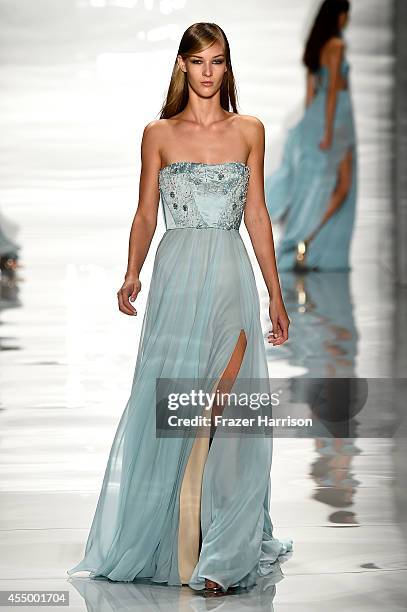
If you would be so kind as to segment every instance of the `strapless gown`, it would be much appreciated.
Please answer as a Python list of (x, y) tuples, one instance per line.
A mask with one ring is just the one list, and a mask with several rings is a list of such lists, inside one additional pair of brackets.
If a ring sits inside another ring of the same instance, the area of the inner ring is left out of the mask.
[(277, 245), (276, 252), (278, 267), (280, 271), (293, 269), (295, 264), (295, 250), (298, 242), (307, 238), (320, 222), (327, 207), (330, 197), (336, 186), (339, 165), (348, 151), (352, 149), (352, 183), (347, 196), (338, 210), (328, 220), (309, 244), (306, 260), (309, 267), (321, 270), (350, 270), (349, 255), (355, 214), (357, 175), (357, 159), (355, 126), (349, 75), (349, 63), (343, 59), (341, 67), (342, 74), (348, 83), (348, 88), (338, 92), (336, 106), (332, 147), (323, 151), (318, 146), (324, 135), (329, 74), (325, 66), (321, 67), (316, 75), (318, 84), (315, 96), (299, 123), (289, 130), (284, 148), (282, 162), (277, 170), (265, 177), (265, 190), (266, 202), (272, 222), (283, 220), (283, 234)]
[(236, 379), (269, 379), (264, 337), (260, 322), (260, 303), (253, 270), (239, 230), (246, 199), (250, 168), (241, 162), (210, 164), (194, 162), (174, 162), (159, 171), (159, 186), (166, 229), (158, 245), (143, 321), (131, 392), (114, 438), (83, 559), (67, 573), (89, 570), (91, 578), (107, 578), (114, 581), (135, 581), (139, 579), (170, 585), (187, 584), (195, 590), (203, 590), (205, 577), (220, 583), (225, 591), (230, 586), (248, 587), (278, 569), (280, 563), (291, 556), (293, 539), (275, 539), (269, 512), (272, 452), (272, 436), (239, 434), (227, 437), (215, 431), (210, 444), (207, 436), (160, 437), (156, 435), (156, 379), (190, 379), (209, 391), (225, 369), (242, 329), (247, 336), (246, 350)]

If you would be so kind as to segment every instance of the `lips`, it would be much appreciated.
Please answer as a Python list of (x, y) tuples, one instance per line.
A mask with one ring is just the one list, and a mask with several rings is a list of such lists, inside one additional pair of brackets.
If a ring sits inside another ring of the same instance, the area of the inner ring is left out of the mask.
[(205, 82), (201, 82), (201, 84), (206, 85), (213, 85), (213, 82), (207, 81)]

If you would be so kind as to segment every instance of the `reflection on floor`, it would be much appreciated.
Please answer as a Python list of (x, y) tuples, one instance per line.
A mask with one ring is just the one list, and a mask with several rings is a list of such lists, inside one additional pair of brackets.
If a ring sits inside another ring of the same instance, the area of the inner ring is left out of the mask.
[[(0, 415), (0, 589), (68, 589), (71, 610), (228, 610), (300, 610), (304, 612), (405, 610), (406, 542), (406, 431), (397, 418), (400, 405), (387, 406), (380, 415), (383, 432), (388, 421), (400, 423), (393, 436), (328, 438), (275, 438), (272, 480), (272, 516), (276, 535), (294, 537), (294, 555), (271, 580), (247, 592), (209, 600), (187, 588), (120, 584), (74, 578), (67, 582), (66, 570), (79, 560), (90, 526), (112, 437), (129, 393), (142, 319), (120, 315), (115, 299), (126, 266), (128, 234), (137, 199), (139, 137), (144, 124), (158, 112), (174, 58), (175, 42), (188, 24), (202, 18), (221, 23), (230, 36), (240, 90), (244, 95), (243, 112), (263, 117), (268, 133), (268, 163), (273, 163), (274, 147), (290, 112), (303, 102), (303, 75), (299, 63), (304, 25), (314, 1), (292, 0), (258, 1), (255, 13), (251, 6), (209, 1), (198, 15), (192, 3), (144, 3), (116, 0), (69, 0), (61, 4), (44, 0), (41, 12), (28, 1), (3, 0), (1, 80), (3, 84), (0, 207), (20, 228), (17, 241), (23, 246), (16, 287), (5, 274), (1, 278), (0, 325), (1, 394)], [(391, 264), (391, 118), (392, 64), (391, 3), (380, 0), (354, 0), (348, 37), (361, 162), (358, 209), (350, 274), (280, 275), (291, 324), (289, 342), (279, 348), (266, 346), (271, 378), (387, 378), (404, 375), (401, 366), (405, 361), (405, 296), (394, 289)], [(138, 299), (139, 312), (143, 314), (154, 254), (164, 226), (161, 219), (142, 273), (143, 290)], [(257, 267), (264, 331), (269, 328), (267, 295)], [(165, 75), (144, 84), (146, 93), (140, 96), (140, 78), (145, 79), (146, 65), (150, 75)], [(256, 268), (244, 226), (241, 230)], [(261, 54), (253, 41), (262, 40)]]

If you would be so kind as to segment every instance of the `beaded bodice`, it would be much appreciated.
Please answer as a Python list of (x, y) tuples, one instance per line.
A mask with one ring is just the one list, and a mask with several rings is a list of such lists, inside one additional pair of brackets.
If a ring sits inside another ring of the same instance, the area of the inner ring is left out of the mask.
[(242, 162), (227, 162), (216, 164), (208, 164), (200, 162), (179, 161), (168, 165), (161, 169), (159, 173), (159, 186), (166, 229), (185, 228), (198, 228), (239, 229), (246, 201), (250, 168)]

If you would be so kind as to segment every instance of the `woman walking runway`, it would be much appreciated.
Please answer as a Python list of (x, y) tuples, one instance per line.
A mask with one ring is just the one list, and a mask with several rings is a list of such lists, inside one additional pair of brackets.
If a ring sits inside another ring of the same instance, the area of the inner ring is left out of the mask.
[(349, 270), (349, 254), (354, 222), (356, 198), (356, 138), (349, 78), (349, 64), (345, 56), (345, 47), (341, 32), (348, 22), (349, 4), (348, 0), (325, 0), (320, 8), (306, 44), (303, 60), (307, 70), (306, 110), (300, 122), (290, 130), (285, 145), (281, 166), (273, 174), (266, 176), (265, 185), (266, 203), (273, 222), (282, 218), (284, 225), (283, 234), (276, 251), (279, 270)]
[[(269, 313), (273, 328), (267, 339), (276, 347), (288, 339), (289, 320), (284, 306), (275, 262), (272, 231), (264, 199), (264, 127), (257, 118), (237, 114), (229, 47), (224, 31), (213, 23), (197, 23), (189, 27), (182, 37), (167, 96), (160, 119), (147, 125), (143, 133), (139, 204), (130, 235), (128, 269), (118, 297), (120, 311), (132, 316), (137, 313), (132, 303), (141, 289), (139, 274), (156, 227), (158, 203), (161, 195), (166, 230), (157, 248), (130, 397), (117, 428), (83, 559), (67, 573), (88, 570), (92, 578), (103, 577), (116, 581), (148, 580), (169, 585), (187, 585), (196, 590), (224, 590), (255, 585), (258, 578), (273, 573), (273, 565), (292, 549), (292, 539), (278, 540), (274, 535), (269, 511), (272, 440), (263, 426), (253, 437), (241, 429), (226, 437), (220, 435), (215, 416), (233, 417), (233, 406), (214, 403), (211, 412), (211, 426), (193, 436), (181, 430), (177, 436), (156, 436), (156, 380), (189, 380), (194, 389), (230, 391), (234, 383), (247, 378), (250, 387), (258, 379), (269, 380), (263, 332), (261, 328), (259, 299), (252, 267), (239, 230), (243, 214), (270, 296)], [(181, 416), (191, 416), (188, 406)]]

